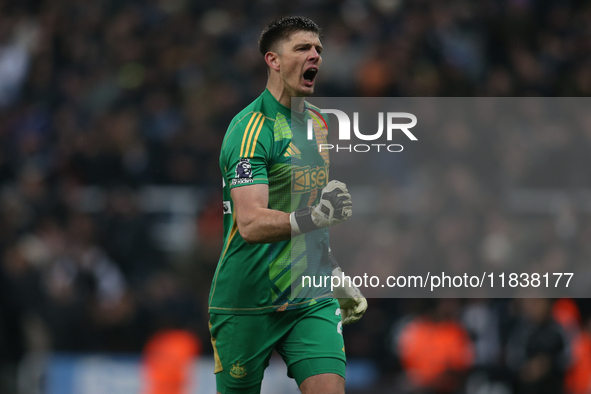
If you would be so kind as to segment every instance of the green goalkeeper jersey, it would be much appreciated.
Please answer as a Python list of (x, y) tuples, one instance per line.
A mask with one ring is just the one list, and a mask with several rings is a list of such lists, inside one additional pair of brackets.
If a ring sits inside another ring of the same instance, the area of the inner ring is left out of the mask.
[[(320, 277), (329, 276), (331, 271), (328, 261), (328, 228), (317, 230), (282, 242), (248, 245), (239, 233), (230, 191), (234, 188), (258, 184), (269, 184), (269, 208), (289, 213), (298, 208), (317, 204), (323, 187), (328, 183), (329, 158), (327, 152), (319, 152), (318, 145), (326, 142), (328, 132), (326, 123), (315, 108), (306, 103), (305, 111), (292, 120), (291, 110), (278, 102), (266, 89), (259, 97), (236, 116), (230, 124), (223, 141), (220, 157), (220, 166), (223, 176), (224, 244), (210, 290), (209, 313), (226, 314), (259, 314), (303, 307), (314, 303), (319, 299), (329, 297), (326, 287), (301, 288), (302, 276), (309, 275)], [(312, 119), (313, 132), (308, 140), (307, 125), (308, 119)]]

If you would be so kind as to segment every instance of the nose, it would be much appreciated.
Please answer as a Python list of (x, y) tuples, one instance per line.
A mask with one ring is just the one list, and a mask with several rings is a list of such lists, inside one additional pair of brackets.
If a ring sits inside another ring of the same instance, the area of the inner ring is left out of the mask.
[(319, 60), (320, 56), (320, 55), (314, 46), (312, 48), (309, 53), (309, 60), (313, 62), (317, 62)]

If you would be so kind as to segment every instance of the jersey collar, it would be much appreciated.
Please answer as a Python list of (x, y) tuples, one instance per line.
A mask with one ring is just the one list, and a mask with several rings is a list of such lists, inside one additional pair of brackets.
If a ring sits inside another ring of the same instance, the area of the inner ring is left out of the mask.
[[(285, 118), (292, 119), (292, 113), (291, 108), (286, 107), (277, 100), (267, 88), (266, 88), (262, 95), (264, 100), (269, 103), (270, 106), (277, 112), (282, 114), (287, 117)], [(296, 113), (303, 118), (306, 112), (305, 110), (303, 113)], [(307, 107), (306, 103), (304, 101), (304, 106)]]

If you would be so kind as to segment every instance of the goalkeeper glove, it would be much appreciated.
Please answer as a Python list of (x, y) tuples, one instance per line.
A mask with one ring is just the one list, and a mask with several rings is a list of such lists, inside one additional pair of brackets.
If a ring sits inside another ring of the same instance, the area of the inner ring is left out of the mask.
[(290, 223), (293, 232), (298, 235), (337, 224), (347, 219), (352, 216), (352, 206), (351, 197), (346, 186), (343, 182), (333, 180), (322, 189), (320, 201), (318, 205), (298, 209), (290, 214)]
[(340, 285), (333, 289), (333, 297), (338, 299), (339, 304), (341, 311), (342, 324), (345, 325), (357, 322), (363, 315), (367, 309), (368, 305), (367, 301), (358, 288), (356, 287), (349, 281), (344, 280), (344, 275), (336, 260), (329, 249), (329, 259), (333, 268), (332, 275), (338, 277)]

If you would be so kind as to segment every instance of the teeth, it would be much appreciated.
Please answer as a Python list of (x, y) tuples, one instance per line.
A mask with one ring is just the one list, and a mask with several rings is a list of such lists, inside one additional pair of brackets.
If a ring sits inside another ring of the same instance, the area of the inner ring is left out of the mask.
[(304, 74), (304, 79), (307, 81), (311, 82), (314, 78), (318, 71), (317, 69), (308, 69)]

